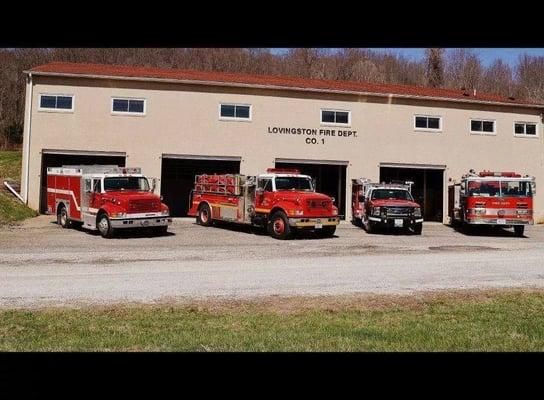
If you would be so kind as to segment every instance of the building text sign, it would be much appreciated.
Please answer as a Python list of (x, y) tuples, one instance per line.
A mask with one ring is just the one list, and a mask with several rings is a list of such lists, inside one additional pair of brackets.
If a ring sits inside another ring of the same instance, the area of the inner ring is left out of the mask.
[(268, 126), (268, 134), (289, 135), (295, 135), (305, 137), (305, 144), (325, 144), (328, 140), (352, 138), (357, 138), (357, 131), (353, 130), (334, 129), (326, 128), (294, 128), (278, 127)]

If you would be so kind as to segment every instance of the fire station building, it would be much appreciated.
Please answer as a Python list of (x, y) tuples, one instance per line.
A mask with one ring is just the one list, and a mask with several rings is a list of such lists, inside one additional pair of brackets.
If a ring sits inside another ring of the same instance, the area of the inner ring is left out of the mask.
[[(447, 222), (447, 185), (453, 179), (458, 179), (469, 170), (514, 171), (535, 176), (537, 185), (544, 181), (544, 151), (542, 127), (544, 106), (519, 99), (460, 89), (444, 89), (213, 72), (160, 69), (155, 68), (54, 62), (25, 71), (27, 77), (21, 194), (29, 206), (43, 212), (46, 207), (46, 167), (80, 164), (111, 164), (141, 167), (146, 176), (157, 178), (157, 187), (174, 216), (186, 216), (190, 191), (197, 173), (239, 173), (255, 176), (270, 167), (293, 167), (315, 177), (318, 191), (334, 197), (341, 216), (350, 220), (351, 179), (363, 177), (378, 181), (412, 180), (414, 198), (422, 204), (425, 220)], [(536, 192), (534, 208), (536, 221), (544, 217), (544, 193)]]

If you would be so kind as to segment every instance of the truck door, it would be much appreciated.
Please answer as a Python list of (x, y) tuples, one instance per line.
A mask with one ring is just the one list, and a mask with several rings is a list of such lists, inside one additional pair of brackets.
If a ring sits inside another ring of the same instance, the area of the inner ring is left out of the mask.
[(101, 205), (101, 197), (100, 193), (102, 192), (102, 182), (101, 178), (93, 178), (92, 181), (92, 189), (90, 205), (89, 207), (91, 208), (93, 213), (97, 212)]
[(257, 189), (256, 193), (255, 206), (256, 212), (268, 212), (272, 207), (272, 179), (268, 178), (259, 178), (257, 182)]

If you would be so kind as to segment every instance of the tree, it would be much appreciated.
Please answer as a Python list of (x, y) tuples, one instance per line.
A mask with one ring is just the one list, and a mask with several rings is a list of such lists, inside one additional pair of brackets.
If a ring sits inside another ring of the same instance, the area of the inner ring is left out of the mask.
[(426, 50), (426, 73), (427, 85), (431, 87), (441, 87), (444, 82), (444, 61), (443, 56), (444, 50), (440, 48), (430, 48)]

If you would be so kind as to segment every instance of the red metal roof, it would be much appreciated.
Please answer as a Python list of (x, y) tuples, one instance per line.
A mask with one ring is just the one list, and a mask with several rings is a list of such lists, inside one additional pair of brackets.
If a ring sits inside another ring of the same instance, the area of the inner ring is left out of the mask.
[(384, 95), (390, 94), (395, 95), (440, 98), (447, 100), (453, 100), (473, 102), (487, 102), (544, 107), (544, 104), (537, 103), (521, 99), (514, 99), (494, 94), (468, 91), (464, 91), (460, 89), (447, 89), (402, 85), (315, 79), (310, 79), (287, 76), (277, 76), (207, 71), (168, 69), (136, 66), (58, 62), (52, 62), (32, 69), (29, 71), (40, 74), (60, 74), (96, 76), (127, 78), (143, 78), (206, 82), (212, 84), (216, 83), (236, 85), (247, 85), (270, 86), (295, 90), (312, 90), (357, 92)]

